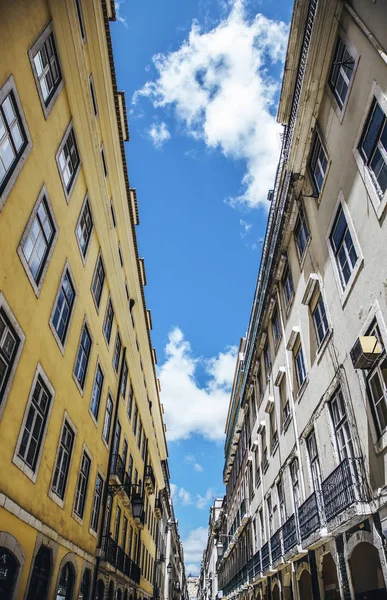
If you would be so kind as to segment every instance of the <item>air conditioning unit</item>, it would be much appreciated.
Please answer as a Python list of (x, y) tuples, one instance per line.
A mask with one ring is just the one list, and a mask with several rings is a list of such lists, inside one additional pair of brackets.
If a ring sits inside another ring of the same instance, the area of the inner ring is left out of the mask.
[(359, 336), (350, 352), (351, 358), (355, 369), (370, 369), (376, 361), (380, 358), (382, 351), (380, 344), (375, 336)]

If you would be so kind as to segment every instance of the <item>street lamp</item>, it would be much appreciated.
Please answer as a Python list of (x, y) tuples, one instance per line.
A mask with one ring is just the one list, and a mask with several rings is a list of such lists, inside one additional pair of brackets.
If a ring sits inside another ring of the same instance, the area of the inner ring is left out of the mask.
[(219, 559), (222, 558), (224, 552), (224, 548), (222, 542), (219, 540), (217, 544), (216, 543), (217, 556)]
[(172, 570), (172, 566), (170, 562), (169, 562), (167, 566), (167, 571), (169, 576), (170, 575)]

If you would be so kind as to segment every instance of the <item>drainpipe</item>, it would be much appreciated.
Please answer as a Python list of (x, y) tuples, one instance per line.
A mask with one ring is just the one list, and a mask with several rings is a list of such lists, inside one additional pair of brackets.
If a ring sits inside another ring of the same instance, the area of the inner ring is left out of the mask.
[(368, 39), (378, 54), (385, 64), (387, 65), (387, 53), (379, 43), (378, 41), (365, 24), (353, 8), (349, 5), (347, 1), (345, 1), (344, 6), (367, 39)]
[(170, 575), (167, 568), (169, 561), (170, 563), (171, 541), (171, 528), (172, 526), (168, 521), (167, 530), (166, 554), (165, 557), (166, 566), (165, 573), (164, 596), (164, 600), (169, 600), (169, 581)]
[(277, 288), (277, 303), (279, 310), (281, 325), (283, 342), (285, 346), (285, 356), (287, 376), (289, 383), (289, 398), (292, 417), (293, 427), (298, 458), (299, 464), (299, 474), (301, 486), (302, 498), (304, 502), (305, 498), (305, 488), (304, 477), (301, 462), (301, 457), (299, 439), (299, 435), (294, 402), (294, 395), (293, 380), (290, 363), (289, 362), (288, 350), (286, 348), (286, 344), (285, 329), (282, 311), (282, 308), (279, 291)]
[(94, 572), (93, 584), (91, 597), (95, 599), (99, 569), (101, 558), (100, 558), (104, 525), (105, 520), (107, 503), (109, 492), (109, 480), (111, 468), (112, 467), (114, 442), (114, 435), (116, 428), (118, 417), (118, 410), (121, 391), (126, 354), (126, 347), (124, 347), (121, 363), (120, 373), (115, 406), (111, 439), (109, 449), (109, 455), (107, 473), (102, 500), (102, 512), (100, 522), (100, 532), (99, 530), (96, 558), (96, 564)]

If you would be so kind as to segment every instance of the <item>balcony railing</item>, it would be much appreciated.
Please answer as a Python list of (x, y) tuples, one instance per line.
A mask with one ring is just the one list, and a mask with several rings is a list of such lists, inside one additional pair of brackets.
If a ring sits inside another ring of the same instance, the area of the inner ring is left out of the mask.
[(295, 514), (293, 514), (284, 524), (282, 528), (283, 545), (283, 549), (284, 553), (288, 552), (292, 548), (298, 543), (298, 536), (296, 520)]
[(117, 544), (115, 540), (110, 536), (105, 536), (103, 539), (102, 547), (105, 553), (105, 560), (115, 567), (116, 566), (117, 552)]
[(298, 509), (298, 515), (301, 541), (307, 539), (311, 534), (320, 529), (324, 519), (324, 516), (320, 492), (314, 491)]
[(119, 571), (124, 572), (124, 560), (125, 554), (124, 550), (120, 547), (118, 545), (117, 550), (116, 563), (116, 567)]
[(111, 536), (104, 536), (102, 543), (102, 548), (105, 554), (104, 559), (119, 571), (121, 572), (131, 579), (136, 583), (140, 583), (141, 570), (130, 558)]
[(270, 544), (271, 550), (271, 554), (272, 562), (275, 562), (281, 558), (282, 554), (282, 530), (278, 529), (271, 538)]
[(262, 570), (264, 572), (269, 568), (270, 564), (270, 551), (269, 542), (267, 542), (262, 548), (261, 552)]
[(322, 491), (326, 517), (328, 522), (334, 518), (355, 502), (367, 502), (369, 498), (363, 464), (361, 459), (357, 458), (345, 458), (338, 466), (322, 483)]
[(155, 490), (155, 477), (152, 466), (151, 465), (147, 465), (145, 469), (144, 484), (146, 489), (149, 494), (153, 494)]
[(140, 581), (141, 574), (141, 570), (139, 566), (135, 563), (132, 560), (131, 571), (131, 578), (135, 583), (139, 583)]
[(122, 485), (124, 483), (124, 479), (125, 473), (123, 462), (121, 456), (118, 454), (113, 454), (112, 458), (111, 471), (111, 475), (113, 476), (117, 476), (118, 480)]
[(261, 571), (261, 556), (260, 551), (258, 551), (249, 562), (248, 567), (248, 579), (251, 580), (259, 575)]
[(132, 560), (131, 560), (129, 556), (125, 554), (124, 561), (124, 568), (123, 573), (128, 577), (132, 576), (131, 575)]

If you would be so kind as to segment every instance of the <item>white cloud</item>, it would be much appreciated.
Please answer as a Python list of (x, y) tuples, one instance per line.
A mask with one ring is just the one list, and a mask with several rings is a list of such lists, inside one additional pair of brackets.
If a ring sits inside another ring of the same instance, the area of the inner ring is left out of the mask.
[(205, 496), (201, 496), (200, 494), (197, 494), (196, 501), (196, 508), (200, 509), (201, 510), (205, 508), (212, 500), (215, 495), (214, 491), (210, 488), (209, 488), (205, 494)]
[(128, 27), (128, 25), (125, 17), (123, 17), (120, 11), (121, 9), (121, 7), (125, 0), (115, 0), (115, 4), (116, 16), (117, 21), (121, 22), (125, 27)]
[(253, 20), (247, 17), (245, 7), (247, 0), (234, 0), (225, 18), (209, 31), (203, 31), (197, 22), (193, 22), (189, 35), (178, 50), (165, 54), (158, 54), (153, 57), (153, 62), (158, 74), (155, 80), (146, 82), (143, 88), (134, 93), (133, 104), (142, 96), (148, 97), (155, 107), (173, 107), (176, 118), (184, 124), (189, 135), (204, 142), (208, 148), (219, 148), (226, 157), (235, 161), (243, 160), (246, 166), (240, 196), (228, 199), (233, 206), (239, 204), (255, 207), (265, 202), (268, 190), (272, 188), (279, 151), (278, 144), (278, 133), (281, 129), (276, 123), (273, 113), (278, 85), (268, 74), (269, 66), (284, 61), (288, 29), (284, 23), (271, 20), (258, 13)]
[(187, 505), (192, 504), (191, 495), (190, 493), (183, 488), (180, 488), (178, 492), (178, 496), (181, 501), (183, 505)]
[(160, 148), (165, 142), (169, 140), (171, 136), (167, 126), (165, 122), (158, 123), (160, 124), (155, 123), (147, 130), (147, 134), (153, 143), (156, 148)]
[[(166, 359), (159, 369), (162, 392), (161, 394), (165, 412), (165, 420), (167, 424), (167, 436), (170, 441), (189, 438), (194, 433), (200, 434), (209, 440), (223, 440), (224, 429), (229, 399), (234, 374), (237, 352), (237, 348), (233, 346), (220, 353), (215, 357), (206, 360), (194, 357), (189, 342), (185, 340), (182, 331), (176, 326), (169, 334), (168, 341), (165, 349)], [(207, 381), (203, 386), (197, 381), (195, 372), (199, 362), (203, 367), (207, 376)]]
[(172, 500), (175, 500), (176, 496), (177, 490), (178, 489), (176, 484), (170, 483), (171, 496)]
[(245, 238), (247, 234), (248, 234), (252, 227), (252, 224), (250, 224), (246, 222), (242, 219), (240, 219), (240, 224), (243, 230), (241, 233), (241, 237), (244, 238)]
[(186, 573), (198, 574), (200, 569), (200, 563), (202, 559), (202, 555), (207, 543), (207, 537), (208, 533), (206, 527), (200, 527), (190, 531), (187, 538), (182, 541), (184, 550), (184, 558), (186, 565)]
[(194, 463), (193, 468), (194, 466), (194, 470), (198, 472), (202, 472), (203, 470), (203, 466), (198, 463)]
[(185, 462), (192, 465), (194, 470), (198, 472), (202, 472), (203, 470), (203, 466), (196, 462), (195, 456), (191, 455), (186, 455), (185, 458)]

